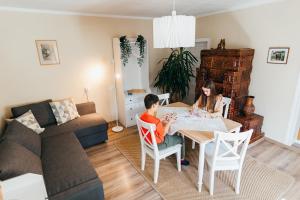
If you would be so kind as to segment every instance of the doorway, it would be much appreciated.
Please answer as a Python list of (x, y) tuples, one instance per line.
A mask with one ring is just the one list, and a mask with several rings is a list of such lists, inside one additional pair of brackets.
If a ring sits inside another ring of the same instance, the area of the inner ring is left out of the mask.
[[(198, 62), (194, 65), (193, 69), (193, 73), (195, 77), (196, 77), (196, 71), (198, 67), (199, 69), (201, 62), (201, 51), (205, 49), (210, 49), (210, 38), (200, 38), (195, 40), (195, 47), (186, 48), (197, 58)], [(184, 98), (183, 102), (187, 103), (187, 104), (191, 105), (194, 103), (195, 99), (195, 98), (196, 78), (190, 78), (192, 79), (190, 80), (189, 85), (189, 94)]]
[(297, 83), (296, 88), (295, 94), (292, 106), (292, 110), (288, 126), (287, 133), (287, 137), (285, 143), (286, 144), (290, 146), (293, 145), (295, 146), (300, 147), (300, 74), (299, 74)]
[(298, 134), (296, 140), (295, 144), (296, 143), (299, 147), (300, 143), (300, 129), (299, 127)]

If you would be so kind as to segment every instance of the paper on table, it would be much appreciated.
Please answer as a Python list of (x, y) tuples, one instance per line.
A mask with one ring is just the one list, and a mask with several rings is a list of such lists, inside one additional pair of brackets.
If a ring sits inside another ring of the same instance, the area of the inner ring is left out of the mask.
[(170, 126), (169, 135), (173, 135), (175, 133), (180, 130), (184, 130), (205, 131), (220, 131), (227, 132), (227, 129), (225, 125), (223, 120), (220, 118), (205, 118), (193, 115), (189, 113), (189, 108), (177, 107), (160, 107), (157, 113), (157, 117), (159, 118), (163, 118), (168, 114), (172, 113), (176, 115), (177, 118), (175, 122)]
[(158, 112), (157, 110), (157, 115), (155, 115), (159, 118), (163, 118), (166, 115), (171, 113), (175, 113), (178, 116), (183, 114), (183, 115), (187, 114), (190, 108), (186, 107), (159, 107)]

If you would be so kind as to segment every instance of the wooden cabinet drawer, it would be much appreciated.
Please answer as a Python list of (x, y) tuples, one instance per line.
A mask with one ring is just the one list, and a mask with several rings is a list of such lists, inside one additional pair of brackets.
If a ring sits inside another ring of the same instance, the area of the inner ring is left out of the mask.
[(263, 122), (263, 117), (259, 115), (255, 114), (254, 114), (250, 116), (236, 116), (234, 117), (234, 121), (240, 122), (243, 125), (241, 131), (246, 131), (250, 129), (253, 129), (253, 132), (250, 143), (251, 143), (262, 137), (263, 137), (263, 132), (262, 134), (261, 129)]
[(226, 70), (222, 69), (211, 69), (208, 73), (208, 77), (216, 82), (223, 83), (224, 77), (225, 72), (226, 74)]
[(145, 110), (144, 103), (145, 102), (137, 102), (139, 103), (129, 104), (128, 104), (125, 106), (126, 112), (132, 113), (134, 114), (143, 112)]
[(137, 113), (138, 114), (140, 115), (140, 114), (145, 111), (144, 102), (136, 102), (138, 103), (133, 103), (125, 105), (125, 110), (126, 114), (125, 112), (126, 118), (126, 127), (130, 127), (131, 126), (136, 125), (135, 117)]
[(126, 116), (126, 127), (128, 127), (136, 125), (135, 116), (132, 115), (128, 113)]
[(131, 104), (137, 101), (136, 98), (130, 97), (130, 96), (125, 99), (125, 104)]
[(130, 95), (126, 97), (125, 100), (125, 104), (130, 104), (134, 103), (143, 102), (144, 100), (144, 96), (143, 95), (141, 96), (130, 96)]
[(201, 67), (204, 68), (202, 67), (206, 68), (210, 68), (212, 64), (213, 58), (214, 57), (208, 57), (210, 56), (205, 57), (207, 56), (202, 56), (201, 59)]
[(239, 59), (234, 57), (224, 57), (224, 62), (223, 69), (235, 71), (237, 71), (240, 64), (239, 61)]

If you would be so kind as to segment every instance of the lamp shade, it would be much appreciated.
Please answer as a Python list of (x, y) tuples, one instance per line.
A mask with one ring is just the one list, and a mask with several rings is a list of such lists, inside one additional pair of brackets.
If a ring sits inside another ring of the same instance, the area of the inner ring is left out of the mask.
[(154, 18), (153, 23), (153, 34), (154, 48), (167, 48), (190, 47), (194, 47), (195, 45), (195, 23), (196, 21), (194, 16), (176, 15), (177, 14), (170, 16), (166, 16), (158, 18)]

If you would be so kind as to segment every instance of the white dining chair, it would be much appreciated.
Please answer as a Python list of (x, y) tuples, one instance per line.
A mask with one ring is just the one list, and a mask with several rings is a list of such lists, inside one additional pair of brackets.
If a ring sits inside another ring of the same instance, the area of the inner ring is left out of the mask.
[[(154, 183), (156, 184), (158, 179), (159, 169), (160, 160), (165, 158), (173, 154), (176, 154), (177, 160), (177, 165), (178, 171), (181, 171), (181, 144), (178, 144), (168, 148), (161, 150), (158, 149), (155, 135), (156, 125), (142, 121), (139, 116), (140, 115), (136, 115), (136, 120), (140, 138), (141, 146), (141, 169), (143, 170), (145, 169), (146, 155), (148, 154), (154, 161)], [(149, 133), (151, 135), (151, 139), (150, 141), (148, 137)]]
[[(223, 114), (222, 114), (224, 118), (227, 118), (228, 116), (229, 107), (231, 102), (231, 98), (225, 97), (223, 97), (223, 108), (225, 107)], [(192, 141), (192, 149), (195, 149), (195, 141)]]
[(209, 169), (210, 179), (209, 185), (209, 189), (210, 195), (213, 195), (214, 187), (214, 179), (215, 171), (220, 171), (229, 170), (237, 172), (236, 176), (235, 191), (238, 195), (240, 191), (240, 183), (242, 168), (244, 160), (248, 146), (253, 130), (252, 129), (245, 132), (235, 133), (215, 132), (216, 140), (206, 145), (205, 152), (205, 159)]
[(223, 117), (226, 118), (228, 117), (228, 113), (231, 101), (231, 98), (225, 97), (223, 97), (223, 107), (225, 107), (224, 114), (223, 112)]
[(164, 93), (166, 94), (161, 94), (157, 95), (160, 101), (160, 105), (163, 106), (164, 105), (168, 105), (169, 103), (170, 94), (168, 93)]

